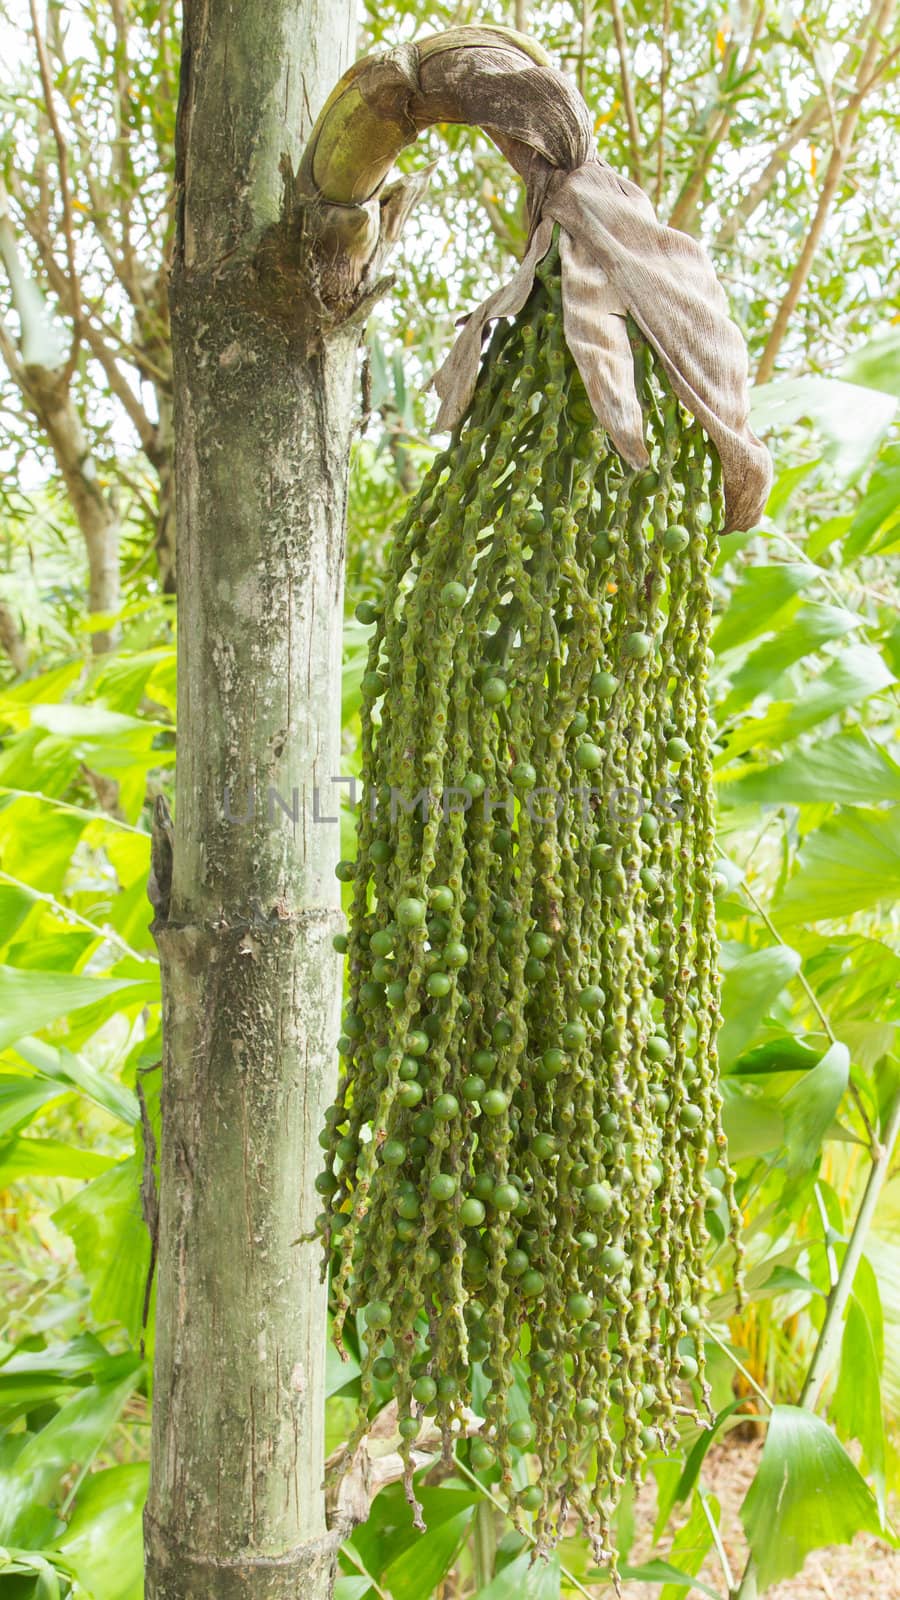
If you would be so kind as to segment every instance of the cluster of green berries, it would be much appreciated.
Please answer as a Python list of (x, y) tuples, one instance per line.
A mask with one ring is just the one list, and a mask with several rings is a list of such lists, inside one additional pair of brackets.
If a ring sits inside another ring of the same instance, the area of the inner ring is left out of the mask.
[[(718, 1020), (711, 742), (707, 689), (712, 564), (723, 507), (718, 464), (703, 433), (669, 394), (646, 345), (632, 340), (652, 466), (638, 474), (624, 464), (597, 425), (564, 340), (557, 254), (552, 254), (524, 314), (495, 332), (470, 412), (434, 465), (395, 535), (380, 603), (359, 608), (373, 632), (362, 706), (363, 798), (356, 859), (338, 868), (352, 888), (348, 935), (336, 941), (348, 963), (349, 993), (339, 1045), (344, 1071), (323, 1134), (323, 1233), (338, 1343), (353, 1312), (362, 1331), (361, 1436), (374, 1412), (393, 1396), (412, 1491), (411, 1450), (424, 1416), (436, 1418), (447, 1451), (465, 1447), (476, 1470), (497, 1469), (515, 1516), (531, 1515), (543, 1546), (560, 1535), (561, 1507), (578, 1510), (599, 1554), (607, 1556), (619, 1487), (708, 1403), (702, 1325), (707, 1256), (740, 1221), (722, 1127), (715, 1047)], [(514, 1491), (513, 1464), (526, 1452), (533, 1481)], [(511, 1415), (510, 1396), (526, 1384), (529, 1416)], [(466, 1446), (472, 1406), (485, 1419)]]

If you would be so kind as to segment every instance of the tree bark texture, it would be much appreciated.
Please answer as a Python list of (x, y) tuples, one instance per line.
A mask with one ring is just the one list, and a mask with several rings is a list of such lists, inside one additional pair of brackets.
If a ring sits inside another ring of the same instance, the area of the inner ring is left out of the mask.
[(343, 531), (357, 332), (339, 328), (314, 341), (305, 329), (300, 284), (296, 324), (273, 314), (257, 268), (259, 245), (280, 220), (285, 156), (296, 167), (315, 111), (347, 64), (352, 43), (353, 0), (268, 0), (266, 7), (219, 0), (186, 3), (178, 150), (179, 226), (172, 287), (179, 562), (179, 739), (174, 838), (161, 838), (154, 864), (157, 938), (163, 971), (165, 1049), (160, 1184), (160, 1244), (151, 1487), (145, 1520), (148, 1600), (323, 1600), (332, 1590), (336, 1544), (326, 1528), (323, 1489), (326, 1314), (318, 1244), (299, 1242), (319, 1210), (312, 1183), (320, 1164), (317, 1136), (331, 1092), (339, 1005), (339, 961), (330, 944), (340, 924), (336, 860), (338, 798)]

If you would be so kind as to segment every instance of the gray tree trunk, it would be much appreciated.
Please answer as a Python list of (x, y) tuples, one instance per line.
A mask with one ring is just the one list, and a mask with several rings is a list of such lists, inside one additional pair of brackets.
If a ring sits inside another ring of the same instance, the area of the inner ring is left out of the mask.
[[(314, 819), (337, 813), (343, 532), (356, 334), (337, 332), (316, 349), (270, 303), (255, 266), (255, 251), (282, 209), (282, 157), (297, 165), (313, 114), (350, 60), (354, 0), (270, 0), (264, 5), (192, 0), (186, 6), (179, 136), (179, 230), (172, 291), (179, 540), (179, 745), (171, 884), (164, 837), (156, 840), (156, 931), (163, 970), (165, 1040), (156, 1355), (150, 1498), (145, 1519), (148, 1600), (322, 1600), (331, 1593), (335, 1549), (326, 1529), (322, 1488), (326, 1324), (317, 1245), (296, 1241), (313, 1226), (322, 1112), (331, 1097), (340, 969), (330, 941), (340, 924), (337, 886), (338, 826)], [(296, 817), (267, 803), (270, 785)]]

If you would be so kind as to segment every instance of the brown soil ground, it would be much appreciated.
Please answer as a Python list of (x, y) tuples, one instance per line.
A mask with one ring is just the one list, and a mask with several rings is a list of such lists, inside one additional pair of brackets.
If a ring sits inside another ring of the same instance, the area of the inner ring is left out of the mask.
[[(853, 1600), (900, 1600), (900, 1554), (873, 1538), (861, 1534), (853, 1544), (811, 1553), (801, 1574), (768, 1591), (766, 1600)], [(742, 1572), (747, 1552), (738, 1510), (755, 1472), (761, 1445), (732, 1433), (725, 1442), (710, 1449), (703, 1472), (704, 1487), (720, 1501), (723, 1542), (736, 1579)], [(652, 1483), (642, 1490), (635, 1505), (638, 1534), (630, 1559), (633, 1566), (649, 1557), (655, 1508), (655, 1492)], [(659, 1600), (660, 1586), (627, 1581), (623, 1586), (623, 1600)], [(719, 1560), (714, 1554), (702, 1569), (701, 1576), (721, 1593), (726, 1588)], [(664, 1536), (662, 1553), (668, 1549), (671, 1536)], [(694, 1588), (682, 1594), (699, 1595)]]

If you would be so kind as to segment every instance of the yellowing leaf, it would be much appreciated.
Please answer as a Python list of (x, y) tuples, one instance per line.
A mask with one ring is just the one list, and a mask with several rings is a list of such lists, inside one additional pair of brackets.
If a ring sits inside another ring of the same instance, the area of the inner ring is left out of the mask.
[(810, 150), (810, 175), (815, 178), (817, 171), (817, 156), (815, 148), (811, 147)]
[(715, 46), (717, 53), (720, 57), (724, 56), (727, 45), (727, 33), (725, 28), (721, 27), (717, 29), (715, 37)]

